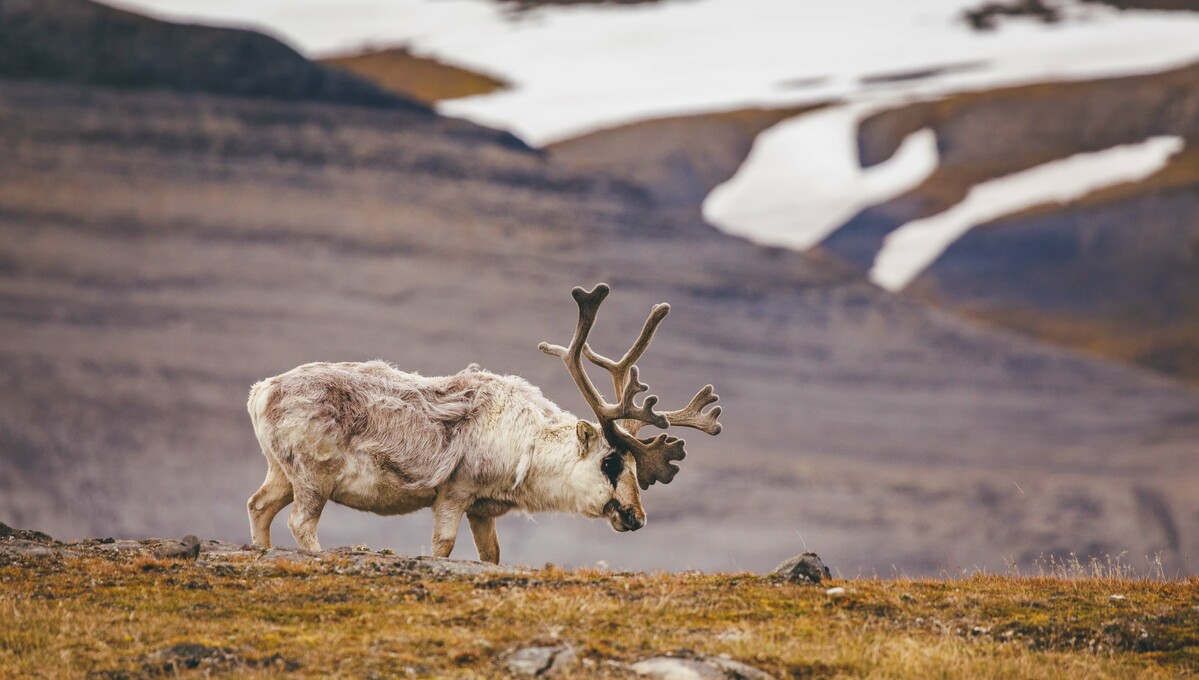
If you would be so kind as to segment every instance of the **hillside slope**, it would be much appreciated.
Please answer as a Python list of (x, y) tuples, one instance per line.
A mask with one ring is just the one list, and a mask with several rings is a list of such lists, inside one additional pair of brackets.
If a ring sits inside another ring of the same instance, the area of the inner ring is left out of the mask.
[[(245, 502), (265, 471), (243, 406), (250, 383), (307, 361), (384, 359), (425, 374), (453, 373), (470, 363), (527, 377), (566, 408), (587, 413), (563, 366), (536, 351), (538, 341), (565, 342), (575, 321), (569, 288), (607, 280), (615, 289), (594, 336), (597, 350), (613, 353), (631, 341), (651, 304), (665, 300), (675, 307), (641, 368), (664, 404), (683, 403), (704, 381), (716, 384), (726, 406), (720, 438), (693, 438), (679, 479), (645, 493), (650, 525), (635, 534), (615, 535), (604, 523), (564, 518), (503, 518), (500, 532), (506, 560), (651, 568), (765, 568), (809, 545), (846, 574), (900, 569), (916, 575), (967, 564), (995, 568), (1048, 553), (1163, 555), (1169, 569), (1193, 570), (1199, 532), (1198, 392), (1126, 368), (974, 327), (948, 314), (878, 290), (847, 269), (794, 253), (757, 247), (655, 206), (649, 190), (612, 177), (585, 174), (512, 143), (510, 135), (422, 112), (22, 80), (0, 84), (0, 519), (68, 538), (103, 532), (130, 535), (194, 533), (246, 540)], [(331, 507), (320, 525), (326, 545), (368, 542), (415, 555), (428, 545), (430, 517), (382, 518)], [(290, 542), (280, 517), (275, 534)]]
[(1188, 149), (1146, 181), (1099, 192), (1064, 206), (1047, 206), (1014, 215), (977, 227), (953, 244), (908, 290), (916, 296), (964, 313), (984, 322), (1013, 328), (1103, 356), (1115, 357), (1194, 382), (1199, 378), (1199, 153)]
[(870, 268), (886, 237), (904, 224), (945, 210), (962, 200), (974, 185), (1067, 156), (1142, 141), (1154, 135), (1178, 135), (1187, 148), (1146, 180), (1100, 190), (1071, 203), (1038, 206), (973, 229), (947, 249), (908, 289), (912, 294), (982, 320), (1192, 380), (1199, 378), (1199, 226), (1196, 216), (1199, 180), (1194, 149), (1199, 146), (1199, 65), (1164, 73), (1081, 83), (1050, 83), (954, 96), (940, 101), (915, 104), (877, 114), (862, 123), (859, 138), (862, 164), (871, 166), (889, 157), (908, 133), (929, 126), (936, 131), (941, 164), (933, 175), (911, 192), (865, 210), (824, 240), (823, 248), (863, 269)]
[(597, 131), (551, 144), (544, 147), (558, 162), (577, 171), (608, 176), (627, 181), (647, 189), (656, 211), (679, 211), (688, 219), (699, 218), (703, 200), (716, 186), (730, 178), (749, 154), (757, 134), (779, 122), (822, 106), (816, 105), (770, 109), (742, 109), (691, 115), (651, 119)]
[(330, 101), (428, 111), (426, 107), (405, 96), (385, 92), (366, 81), (346, 73), (314, 64), (280, 41), (252, 31), (164, 22), (86, 0), (0, 0), (0, 78), (41, 79), (134, 88), (157, 88), (218, 93), (241, 96)]

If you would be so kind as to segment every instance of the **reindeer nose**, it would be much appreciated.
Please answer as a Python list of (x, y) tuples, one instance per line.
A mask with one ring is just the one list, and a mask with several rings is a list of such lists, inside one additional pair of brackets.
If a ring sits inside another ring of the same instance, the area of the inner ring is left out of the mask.
[(644, 515), (639, 513), (634, 508), (627, 508), (619, 511), (622, 523), (629, 531), (635, 531), (641, 528), (645, 525), (645, 520)]

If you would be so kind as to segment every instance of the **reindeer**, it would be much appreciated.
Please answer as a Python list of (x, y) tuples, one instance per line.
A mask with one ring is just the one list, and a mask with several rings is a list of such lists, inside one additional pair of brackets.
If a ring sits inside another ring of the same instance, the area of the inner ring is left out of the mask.
[[(699, 391), (684, 409), (656, 412), (657, 396), (646, 396), (638, 406), (634, 397), (648, 390), (635, 367), (671, 307), (665, 303), (654, 306), (635, 344), (616, 362), (593, 351), (586, 342), (599, 308), (611, 289), (601, 282), (590, 292), (578, 287), (571, 292), (580, 309), (575, 334), (568, 348), (541, 342), (539, 350), (561, 359), (599, 422), (578, 419), (544, 397), (538, 388), (519, 377), (490, 373), (474, 365), (452, 376), (429, 377), (403, 372), (384, 362), (306, 364), (252, 386), (247, 407), (268, 468), (264, 483), (247, 501), (253, 542), (264, 548), (271, 546), (270, 526), (278, 511), (293, 502), (287, 525), (301, 548), (319, 552), (316, 526), (327, 501), (382, 515), (406, 514), (431, 506), (433, 513), (432, 555), (446, 558), (452, 553), (462, 514), (467, 516), (480, 560), (499, 563), (496, 518), (510, 511), (576, 513), (591, 518), (606, 517), (615, 531), (636, 531), (647, 523), (639, 492), (657, 482), (670, 483), (685, 455), (684, 440), (664, 433), (651, 438), (637, 437), (643, 426), (696, 428), (712, 436), (720, 432), (720, 406), (704, 410), (719, 399), (710, 384)], [(618, 401), (610, 404), (601, 395), (584, 369), (583, 358), (609, 371)]]

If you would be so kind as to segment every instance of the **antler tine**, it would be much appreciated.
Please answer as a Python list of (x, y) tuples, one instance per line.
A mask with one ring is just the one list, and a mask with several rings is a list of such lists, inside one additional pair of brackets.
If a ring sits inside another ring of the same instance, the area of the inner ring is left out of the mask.
[(671, 426), (696, 428), (710, 435), (718, 435), (721, 431), (723, 426), (717, 421), (722, 410), (719, 405), (704, 414), (703, 409), (716, 402), (720, 397), (714, 393), (714, 387), (709, 384), (700, 390), (685, 408), (674, 411), (666, 412), (665, 414)]
[[(583, 347), (585, 356), (593, 363), (609, 371), (617, 394), (623, 394), (630, 385), (628, 381), (637, 382), (635, 362), (643, 355), (656, 333), (657, 327), (670, 311), (670, 304), (662, 303), (654, 306), (633, 346), (617, 362), (595, 352), (588, 344)], [(696, 428), (710, 435), (720, 434), (722, 427), (717, 421), (721, 411), (720, 406), (704, 414), (703, 409), (719, 400), (712, 385), (707, 385), (696, 394), (688, 405), (682, 409), (663, 413), (671, 426)], [(620, 424), (634, 437), (648, 423), (644, 421), (628, 421)]]
[(608, 370), (612, 377), (614, 386), (617, 394), (623, 393), (625, 386), (623, 381), (627, 379), (629, 371), (640, 358), (648, 348), (656, 332), (658, 326), (670, 311), (670, 305), (666, 303), (660, 303), (653, 307), (643, 326), (640, 334), (632, 346), (619, 360), (615, 361), (597, 353), (588, 345), (584, 347), (584, 352), (588, 359), (597, 365)]
[(680, 468), (672, 462), (686, 458), (685, 440), (662, 433), (651, 439), (641, 439), (625, 434), (628, 438), (627, 445), (637, 459), (637, 476), (639, 485), (644, 491), (655, 482), (670, 483)]
[(600, 305), (611, 290), (606, 284), (600, 283), (590, 292), (580, 287), (573, 288), (571, 293), (579, 308), (579, 314), (575, 332), (569, 348), (543, 343), (539, 343), (539, 349), (545, 353), (560, 357), (566, 365), (571, 376), (591, 408), (601, 420), (608, 406), (582, 367), (579, 359), (596, 317)]
[[(657, 397), (647, 396), (639, 407), (634, 402), (635, 395), (645, 391), (649, 388), (638, 379), (636, 369), (630, 365), (617, 391), (618, 404), (610, 404), (605, 401), (586, 373), (581, 360), (584, 351), (588, 350), (590, 356), (595, 354), (587, 349), (586, 342), (597, 315), (599, 307), (610, 291), (607, 284), (599, 283), (591, 292), (577, 286), (571, 292), (579, 307), (579, 317), (574, 336), (568, 348), (541, 342), (538, 347), (543, 352), (561, 358), (584, 397), (606, 431), (612, 428), (622, 419), (642, 421), (664, 428), (668, 426), (669, 421), (663, 415), (653, 411), (653, 406), (658, 402)], [(619, 363), (594, 355), (615, 365)]]
[[(619, 360), (615, 361), (594, 351), (589, 345), (584, 345), (584, 354), (593, 363), (605, 369), (610, 373), (615, 393), (623, 399), (631, 386), (642, 385), (633, 394), (647, 390), (649, 386), (639, 382), (635, 364), (648, 348), (660, 323), (670, 311), (670, 305), (666, 303), (659, 303), (652, 308), (637, 339)], [(619, 424), (634, 435), (646, 424), (657, 424), (657, 422), (640, 419), (630, 419)]]

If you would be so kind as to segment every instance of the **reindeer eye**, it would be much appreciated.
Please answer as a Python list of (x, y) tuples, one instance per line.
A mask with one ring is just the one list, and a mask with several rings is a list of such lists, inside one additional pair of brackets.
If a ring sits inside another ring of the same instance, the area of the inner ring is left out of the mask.
[(601, 470), (608, 479), (614, 488), (616, 487), (620, 476), (624, 469), (624, 463), (623, 456), (619, 453), (614, 452), (603, 459), (601, 466)]

